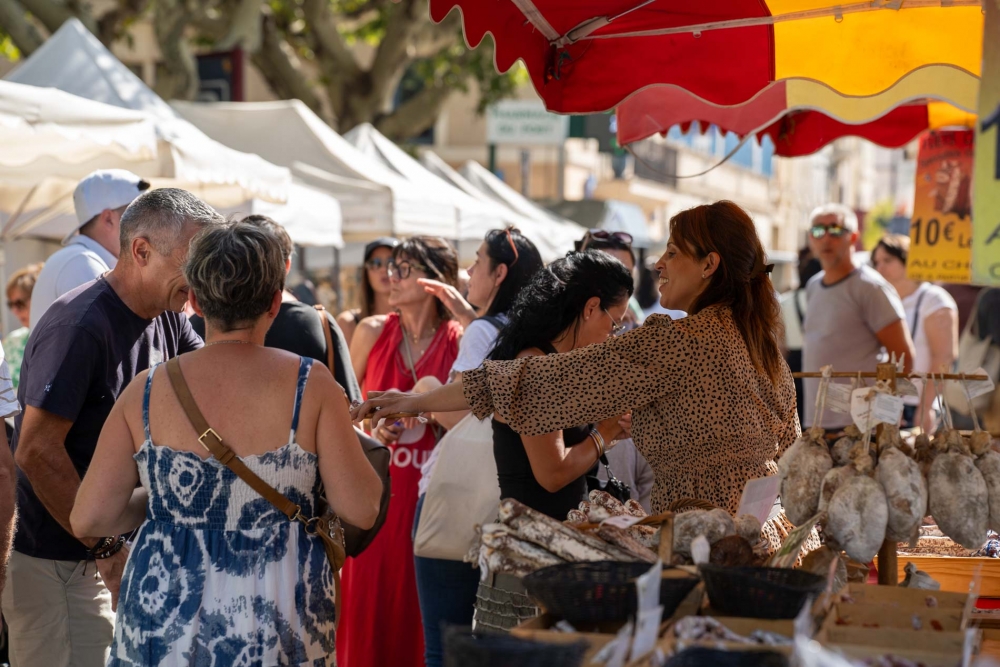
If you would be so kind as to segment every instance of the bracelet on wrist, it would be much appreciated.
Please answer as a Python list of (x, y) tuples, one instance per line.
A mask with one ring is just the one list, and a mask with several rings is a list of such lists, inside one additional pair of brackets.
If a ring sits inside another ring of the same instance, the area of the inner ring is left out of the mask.
[(603, 437), (596, 428), (591, 430), (590, 435), (594, 442), (597, 449), (598, 455), (598, 459), (604, 456), (605, 450), (605, 445)]
[(111, 557), (118, 553), (124, 546), (126, 541), (124, 535), (120, 535), (115, 537), (105, 537), (100, 539), (95, 546), (88, 551), (88, 556), (96, 560), (106, 559)]

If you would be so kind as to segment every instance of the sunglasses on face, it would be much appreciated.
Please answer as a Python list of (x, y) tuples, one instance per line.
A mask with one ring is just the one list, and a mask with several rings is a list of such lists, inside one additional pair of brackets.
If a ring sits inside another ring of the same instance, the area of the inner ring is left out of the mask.
[(7, 303), (8, 308), (12, 310), (19, 309), (23, 309), (28, 307), (28, 303), (24, 300), (19, 299), (17, 300), (8, 300)]
[(809, 233), (814, 239), (819, 239), (828, 234), (832, 237), (839, 238), (845, 235), (848, 231), (845, 227), (838, 225), (825, 226), (823, 225), (815, 225), (810, 228)]
[(406, 280), (411, 274), (412, 270), (416, 269), (427, 274), (429, 271), (428, 267), (421, 264), (405, 260), (398, 262), (390, 260), (387, 265), (388, 274), (390, 278), (396, 277), (400, 280)]
[(391, 260), (380, 258), (374, 258), (366, 261), (365, 264), (366, 268), (378, 271), (388, 267)]
[(613, 324), (611, 334), (616, 336), (623, 332), (626, 327), (625, 323), (616, 321), (614, 317), (610, 313), (607, 309), (601, 308), (608, 316), (611, 320)]

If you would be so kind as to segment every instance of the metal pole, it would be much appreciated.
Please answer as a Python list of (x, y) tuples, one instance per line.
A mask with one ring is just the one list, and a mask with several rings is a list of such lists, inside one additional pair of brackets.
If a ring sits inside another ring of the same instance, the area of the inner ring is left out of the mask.
[[(878, 553), (878, 585), (897, 586), (899, 578), (898, 573), (897, 544), (892, 540), (886, 538)], [(883, 363), (877, 365), (877, 379), (888, 383), (890, 389), (895, 393), (897, 375), (895, 363)], [(880, 436), (884, 428), (884, 424), (879, 424), (876, 431)]]
[(530, 151), (526, 150), (522, 150), (520, 156), (521, 184), (521, 194), (530, 199), (530, 172), (531, 166)]
[(496, 144), (492, 143), (488, 145), (488, 168), (490, 172), (495, 174), (497, 169), (496, 162), (496, 157), (497, 149)]

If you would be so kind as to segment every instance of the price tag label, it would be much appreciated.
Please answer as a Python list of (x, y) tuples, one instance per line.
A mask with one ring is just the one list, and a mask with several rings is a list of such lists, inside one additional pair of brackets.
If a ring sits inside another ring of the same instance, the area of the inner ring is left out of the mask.
[(970, 396), (974, 399), (978, 397), (989, 393), (993, 391), (995, 386), (993, 381), (985, 370), (980, 367), (968, 375), (982, 375), (986, 376), (986, 380), (969, 381), (965, 381)]
[(851, 397), (852, 391), (850, 385), (831, 382), (827, 387), (826, 408), (835, 412), (846, 414), (851, 414)]
[(658, 560), (647, 572), (637, 578), (636, 582), (637, 592), (637, 606), (639, 611), (648, 609), (652, 609), (659, 605), (660, 588), (662, 573), (662, 561)]
[(852, 393), (851, 410), (851, 416), (856, 426), (863, 432), (880, 423), (897, 424), (901, 418), (904, 405), (903, 398), (880, 392), (875, 392), (870, 388), (859, 388)]
[(624, 667), (631, 643), (633, 628), (633, 622), (629, 621), (618, 632), (615, 639), (607, 645), (608, 649), (608, 656), (605, 662), (605, 667)]
[(630, 664), (654, 650), (658, 639), (659, 629), (664, 609), (662, 605), (651, 609), (641, 610), (637, 614), (635, 634), (629, 659)]
[(629, 515), (620, 515), (611, 517), (603, 521), (601, 525), (610, 525), (624, 530), (634, 525), (642, 520), (642, 518)]
[(744, 488), (737, 515), (749, 514), (755, 516), (762, 525), (767, 521), (780, 491), (780, 485), (781, 481), (779, 476), (775, 475), (766, 477), (748, 480)]
[(901, 396), (919, 397), (920, 393), (916, 384), (905, 378), (898, 378), (896, 381), (896, 387), (897, 393)]

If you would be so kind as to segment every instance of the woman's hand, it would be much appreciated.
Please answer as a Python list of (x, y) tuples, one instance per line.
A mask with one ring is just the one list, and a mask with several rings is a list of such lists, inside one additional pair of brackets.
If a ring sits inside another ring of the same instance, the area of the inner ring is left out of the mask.
[(398, 421), (390, 423), (384, 423), (374, 426), (372, 430), (372, 435), (381, 443), (387, 446), (396, 443), (406, 427)]
[(626, 430), (623, 426), (623, 422), (630, 431), (631, 423), (631, 415), (614, 416), (597, 423), (595, 427), (604, 439), (605, 451), (609, 451), (614, 447), (618, 440), (628, 437)]
[(419, 279), (418, 283), (424, 288), (426, 292), (434, 296), (445, 305), (463, 327), (467, 327), (476, 319), (477, 315), (473, 307), (469, 304), (455, 287), (439, 281), (428, 279)]
[(619, 419), (618, 423), (622, 430), (621, 440), (622, 439), (632, 438), (631, 428), (632, 424), (632, 416), (630, 412), (629, 414), (624, 415)]
[(370, 418), (373, 424), (377, 424), (386, 416), (401, 414), (409, 416), (414, 416), (419, 414), (418, 406), (414, 404), (420, 394), (415, 394), (390, 390), (381, 392), (375, 391), (369, 392), (367, 400), (362, 403), (352, 405), (351, 412), (352, 420), (356, 422)]

